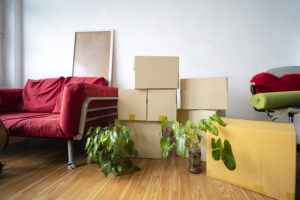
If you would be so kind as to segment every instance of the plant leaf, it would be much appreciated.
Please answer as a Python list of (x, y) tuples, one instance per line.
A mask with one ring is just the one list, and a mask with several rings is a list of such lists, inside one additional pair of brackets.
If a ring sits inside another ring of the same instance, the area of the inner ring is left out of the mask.
[(216, 126), (209, 120), (205, 120), (207, 129), (210, 133), (216, 136), (218, 136), (218, 130)]
[(226, 125), (222, 119), (216, 114), (214, 114), (211, 116), (210, 117), (211, 120), (216, 122), (220, 124), (220, 125), (225, 127)]
[(125, 144), (124, 148), (125, 152), (129, 153), (131, 156), (133, 154), (134, 148), (134, 142), (130, 139), (129, 139), (127, 144)]
[(198, 134), (197, 133), (198, 142), (200, 143), (202, 138), (202, 136)]
[(99, 134), (101, 129), (101, 127), (99, 125), (97, 128), (96, 126), (95, 133), (98, 134)]
[(176, 147), (176, 144), (174, 143), (170, 144), (170, 138), (161, 138), (161, 146), (162, 154), (162, 158), (167, 158), (169, 151), (170, 151)]
[(133, 164), (131, 160), (127, 157), (125, 157), (123, 161), (124, 161), (124, 163), (128, 168), (132, 168), (133, 166)]
[(121, 128), (121, 132), (124, 138), (127, 139), (129, 138), (130, 128), (126, 126), (124, 126)]
[(139, 155), (137, 150), (135, 149), (134, 149), (132, 154), (134, 157), (138, 157)]
[(118, 165), (116, 169), (117, 169), (117, 173), (119, 176), (122, 172), (122, 165)]
[(190, 128), (192, 128), (192, 124), (191, 120), (187, 120), (185, 126), (185, 127)]
[(90, 164), (91, 162), (92, 156), (93, 156), (92, 152), (89, 152), (87, 159), (87, 163)]
[(164, 117), (161, 123), (161, 131), (163, 132), (166, 127), (168, 123), (168, 118), (166, 117)]
[(222, 146), (221, 139), (219, 138), (216, 143), (214, 138), (211, 139), (212, 156), (214, 159), (215, 160), (220, 160), (220, 159), (222, 155), (222, 148), (223, 150)]
[(206, 120), (204, 119), (200, 120), (198, 122), (198, 129), (199, 129), (206, 132), (207, 130)]
[(89, 145), (91, 140), (90, 137), (88, 137), (86, 142), (85, 149), (86, 151)]
[(161, 149), (163, 149), (166, 142), (166, 139), (163, 137), (160, 138), (160, 143)]
[(87, 131), (86, 135), (89, 136), (91, 135), (94, 129), (94, 127), (89, 127), (88, 131)]
[(140, 171), (141, 169), (139, 167), (135, 166), (133, 166), (133, 170), (136, 171)]
[(118, 136), (116, 131), (112, 131), (114, 132), (110, 135), (110, 139), (112, 143), (112, 144), (116, 144), (118, 141)]
[(102, 169), (103, 174), (104, 172), (105, 177), (108, 177), (109, 174), (112, 170), (111, 166), (111, 162), (109, 161), (110, 162), (105, 163)]
[(186, 136), (187, 135), (183, 134), (178, 138), (176, 139), (177, 145), (177, 150), (178, 154), (182, 157), (185, 157), (186, 153), (186, 147), (187, 149), (186, 142)]
[(98, 143), (94, 143), (93, 153), (95, 157), (96, 156), (99, 145), (98, 147)]
[(178, 137), (180, 134), (180, 126), (178, 122), (176, 121), (174, 122), (173, 123), (172, 127), (175, 134), (175, 137)]
[(234, 157), (232, 152), (231, 145), (229, 141), (225, 139), (224, 142), (224, 150), (222, 152), (222, 160), (225, 165), (227, 169), (232, 170), (234, 170), (236, 167), (236, 165)]
[(91, 151), (92, 146), (93, 148), (94, 142), (92, 136), (91, 137), (91, 141), (89, 146), (87, 150), (87, 153), (90, 153)]
[(108, 137), (107, 135), (101, 135), (100, 139), (100, 143), (103, 144), (107, 141)]
[(98, 157), (97, 163), (99, 168), (102, 167), (102, 151), (100, 151)]

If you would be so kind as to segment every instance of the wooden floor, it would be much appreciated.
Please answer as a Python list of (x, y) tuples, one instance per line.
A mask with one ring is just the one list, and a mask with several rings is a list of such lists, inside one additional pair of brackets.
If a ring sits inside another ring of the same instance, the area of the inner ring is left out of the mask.
[(43, 140), (32, 139), (11, 144), (4, 151), (0, 153), (0, 161), (5, 164), (0, 180), (0, 199), (20, 199), (24, 200), (29, 199), (91, 199), (103, 200), (122, 199), (182, 199), (186, 200), (199, 199), (207, 199), (211, 200), (226, 199), (234, 200), (269, 199), (273, 199), (214, 179), (207, 176), (203, 173), (198, 175), (192, 174), (188, 172), (188, 164), (187, 159), (178, 157), (174, 155), (166, 160), (142, 159), (134, 159), (135, 164), (142, 168), (141, 172), (132, 173), (121, 176), (115, 176), (111, 175), (106, 179), (102, 173), (94, 164), (86, 165), (85, 156), (82, 144), (78, 142), (75, 146), (77, 150), (76, 157), (78, 168), (72, 171), (66, 169), (67, 156), (66, 145), (66, 141), (62, 140)]

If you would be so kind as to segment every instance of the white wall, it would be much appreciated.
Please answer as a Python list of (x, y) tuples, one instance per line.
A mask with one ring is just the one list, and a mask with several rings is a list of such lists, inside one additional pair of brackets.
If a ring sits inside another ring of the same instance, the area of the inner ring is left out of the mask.
[(4, 1), (2, 0), (0, 0), (0, 87), (3, 87), (4, 86), (3, 81), (4, 76), (3, 75), (4, 63), (3, 59), (4, 59), (3, 53), (4, 51), (3, 44), (4, 28)]
[[(249, 1), (233, 0), (150, 0), (133, 0), (129, 1), (119, 0), (38, 0), (24, 0), (24, 79), (62, 76), (69, 76), (72, 72), (72, 62), (75, 31), (106, 29), (115, 29), (115, 45), (113, 75), (113, 85), (122, 88), (134, 88), (134, 78), (133, 63), (135, 55), (151, 55), (180, 56), (180, 78), (197, 77), (228, 76), (229, 82), (229, 103), (228, 116), (252, 119), (266, 119), (263, 113), (259, 114), (253, 110), (247, 99), (250, 95), (249, 88), (249, 81), (253, 75), (272, 67), (294, 65), (300, 65), (300, 0), (253, 0)], [(299, 124), (300, 117), (298, 117), (295, 124)]]
[(4, 17), (4, 23), (3, 28), (4, 32), (3, 37), (3, 46), (4, 50), (3, 55), (3, 59), (1, 59), (2, 67), (1, 73), (2, 75), (1, 80), (3, 87), (14, 87), (19, 88), (23, 87), (24, 83), (23, 63), (23, 47), (22, 34), (23, 36), (22, 27), (22, 14), (23, 10), (22, 5), (22, 0), (4, 0), (3, 3), (4, 11), (2, 14)]

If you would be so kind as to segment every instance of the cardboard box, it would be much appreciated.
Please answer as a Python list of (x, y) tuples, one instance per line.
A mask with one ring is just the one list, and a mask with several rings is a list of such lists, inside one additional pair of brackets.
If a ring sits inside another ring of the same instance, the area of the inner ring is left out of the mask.
[(141, 90), (123, 89), (119, 89), (118, 110), (118, 119), (121, 120), (146, 120), (147, 115), (146, 111), (147, 107), (146, 100), (147, 102), (147, 90)]
[(161, 130), (161, 126), (160, 122), (150, 122), (130, 121), (120, 121), (121, 124), (129, 127), (131, 131), (130, 132), (130, 136), (135, 143), (135, 147), (138, 151), (139, 153), (139, 157), (144, 158), (152, 158), (161, 159), (161, 149), (160, 144)]
[(175, 89), (179, 88), (179, 57), (174, 57), (152, 56), (136, 56), (135, 59), (134, 70), (135, 68), (135, 89), (155, 89), (159, 88), (166, 89)]
[(169, 121), (176, 121), (177, 117), (177, 91), (174, 89), (170, 90), (148, 90), (148, 98), (147, 117), (147, 121), (162, 121), (164, 117), (167, 117)]
[(227, 110), (227, 77), (217, 77), (215, 78), (205, 78), (185, 79), (181, 79), (181, 109), (193, 109), (216, 110)]
[[(226, 111), (224, 110), (189, 110), (179, 109), (177, 112), (177, 118), (178, 122), (183, 123), (184, 123), (188, 120), (191, 120), (197, 127), (198, 125), (198, 121), (202, 119), (208, 119), (211, 115), (216, 114), (217, 114), (222, 117), (225, 117), (226, 115)], [(206, 162), (206, 133), (203, 131), (200, 132), (200, 133), (202, 137), (201, 142), (201, 160)], [(188, 153), (187, 152), (186, 157), (188, 157)]]
[(207, 175), (215, 178), (247, 189), (252, 190), (277, 199), (283, 199), (290, 200), (295, 198), (296, 166), (296, 136), (294, 126), (292, 123), (269, 122), (234, 119), (226, 119), (223, 121), (228, 125), (225, 127), (219, 127), (219, 135), (223, 143), (225, 138), (230, 141), (236, 162), (236, 169), (230, 172), (224, 165), (222, 161), (214, 161), (211, 155), (211, 147), (210, 142), (212, 137), (216, 137), (209, 134), (207, 136)]

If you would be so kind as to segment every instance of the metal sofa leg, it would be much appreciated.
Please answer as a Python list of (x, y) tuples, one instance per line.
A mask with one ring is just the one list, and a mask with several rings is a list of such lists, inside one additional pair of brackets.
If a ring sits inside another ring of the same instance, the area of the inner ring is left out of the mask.
[(67, 140), (68, 152), (68, 170), (72, 170), (76, 168), (76, 166), (74, 160), (74, 150), (73, 143), (73, 139), (69, 139)]

